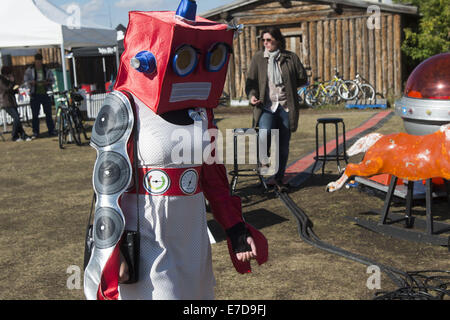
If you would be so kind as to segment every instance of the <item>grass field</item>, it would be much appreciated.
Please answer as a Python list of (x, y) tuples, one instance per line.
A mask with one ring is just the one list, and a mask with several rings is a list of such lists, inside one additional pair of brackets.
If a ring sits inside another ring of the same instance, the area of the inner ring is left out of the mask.
[[(82, 271), (80, 275), (81, 287), (77, 287), (77, 268), (82, 269), (85, 229), (92, 198), (92, 172), (97, 152), (86, 142), (84, 146), (69, 145), (65, 150), (59, 150), (56, 138), (45, 137), (46, 125), (42, 123), (43, 138), (29, 142), (0, 142), (2, 164), (0, 168), (0, 257), (0, 299), (84, 299), (82, 288)], [(273, 194), (263, 195), (255, 178), (241, 178), (238, 183), (238, 192), (243, 202), (244, 218), (262, 231), (269, 241), (269, 262), (259, 267), (254, 262), (252, 274), (242, 275), (234, 272), (224, 240), (212, 245), (214, 271), (217, 283), (216, 299), (371, 299), (375, 291), (367, 289), (366, 282), (369, 276), (366, 266), (320, 250), (300, 241), (295, 218)], [(317, 174), (300, 187), (290, 192), (290, 196), (308, 215), (314, 223), (314, 231), (324, 241), (405, 271), (429, 269), (450, 270), (449, 253), (447, 248), (415, 243), (382, 236), (361, 228), (348, 221), (345, 216), (369, 216), (369, 210), (383, 206), (383, 199), (355, 189), (345, 189), (331, 194), (325, 192), (325, 184), (337, 178), (337, 165), (327, 164), (324, 176)], [(348, 131), (358, 126), (378, 111), (367, 111), (324, 108), (319, 110), (301, 110), (299, 129), (292, 137), (289, 164), (314, 150), (314, 129), (317, 117), (336, 116), (343, 117)], [(251, 127), (251, 114), (248, 108), (219, 108), (216, 113), (219, 129)], [(450, 215), (446, 201), (438, 201), (433, 208), (436, 220), (450, 222)], [(402, 120), (395, 116), (376, 132), (389, 133), (403, 131)], [(396, 287), (382, 274), (381, 290), (392, 290)], [(419, 203), (413, 208), (416, 216), (425, 216), (423, 204)], [(392, 209), (401, 212), (402, 206), (398, 205)], [(361, 157), (356, 155), (352, 162), (359, 162)], [(211, 220), (210, 227), (216, 227)]]

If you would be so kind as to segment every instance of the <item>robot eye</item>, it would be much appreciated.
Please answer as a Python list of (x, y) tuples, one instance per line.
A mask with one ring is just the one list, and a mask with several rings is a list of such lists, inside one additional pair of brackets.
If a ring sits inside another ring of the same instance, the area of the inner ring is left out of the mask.
[(223, 67), (226, 63), (231, 50), (230, 51), (230, 47), (227, 44), (223, 43), (217, 43), (212, 46), (212, 47), (208, 52), (206, 56), (206, 69), (211, 72), (216, 72), (222, 69)]
[(188, 45), (184, 45), (176, 50), (173, 60), (173, 68), (175, 72), (178, 76), (184, 77), (188, 75), (193, 72), (197, 65), (198, 61), (198, 57), (197, 52), (192, 46)]

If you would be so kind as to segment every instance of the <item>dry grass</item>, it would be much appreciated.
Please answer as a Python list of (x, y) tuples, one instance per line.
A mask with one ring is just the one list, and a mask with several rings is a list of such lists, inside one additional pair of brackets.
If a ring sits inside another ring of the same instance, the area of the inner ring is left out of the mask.
[[(0, 278), (0, 299), (85, 299), (82, 290), (68, 290), (67, 285), (67, 268), (72, 265), (82, 267), (83, 259), (85, 225), (89, 212), (92, 194), (92, 170), (96, 155), (95, 150), (87, 145), (79, 147), (70, 144), (66, 150), (58, 149), (56, 138), (43, 138), (30, 142), (0, 142), (2, 165), (0, 169), (0, 229), (0, 267), (2, 271)], [(312, 247), (301, 241), (294, 218), (278, 199), (271, 196), (262, 195), (255, 179), (239, 179), (238, 187), (242, 196), (245, 216), (249, 222), (258, 225), (269, 241), (270, 253), (269, 261), (263, 266), (254, 266), (253, 273), (246, 275), (237, 275), (231, 264), (225, 242), (212, 245), (214, 270), (217, 282), (216, 299), (370, 299), (374, 293), (365, 286), (368, 275), (365, 266)], [(403, 270), (428, 269), (450, 270), (447, 249), (385, 237), (365, 230), (344, 219), (345, 215), (358, 216), (373, 208), (381, 207), (383, 200), (352, 189), (329, 194), (325, 192), (325, 184), (336, 178), (336, 167), (328, 164), (325, 177), (318, 175), (303, 186), (291, 193), (291, 197), (309, 216), (314, 223), (314, 230), (322, 240)], [(375, 111), (348, 111), (340, 109), (336, 113), (329, 110), (302, 111), (299, 129), (292, 137), (289, 163), (293, 162), (314, 149), (314, 129), (316, 118), (324, 116), (339, 116), (344, 118), (348, 131), (373, 115)], [(216, 115), (220, 129), (251, 126), (251, 117), (246, 107), (229, 113), (218, 110)], [(397, 132), (403, 128), (399, 119), (394, 117), (378, 131), (384, 133)], [(450, 220), (446, 203), (438, 203), (436, 207), (442, 220)], [(382, 290), (394, 289), (391, 282), (383, 276)]]

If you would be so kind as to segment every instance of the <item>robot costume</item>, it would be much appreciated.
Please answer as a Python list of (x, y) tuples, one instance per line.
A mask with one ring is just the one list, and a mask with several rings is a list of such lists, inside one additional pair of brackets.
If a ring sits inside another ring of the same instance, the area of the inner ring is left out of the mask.
[[(114, 90), (105, 100), (94, 125), (91, 144), (98, 152), (94, 169), (93, 184), (97, 196), (93, 229), (94, 247), (85, 271), (84, 284), (85, 295), (89, 299), (213, 299), (215, 282), (212, 266), (211, 252), (206, 219), (205, 196), (209, 201), (213, 215), (226, 231), (228, 247), (233, 265), (239, 273), (251, 273), (250, 262), (237, 261), (236, 252), (250, 251), (246, 238), (251, 235), (256, 245), (258, 265), (266, 262), (268, 257), (268, 242), (261, 233), (243, 220), (240, 197), (230, 195), (227, 175), (224, 165), (211, 161), (204, 161), (204, 149), (213, 141), (208, 129), (216, 129), (212, 109), (216, 107), (223, 89), (235, 28), (196, 16), (196, 1), (182, 0), (177, 12), (130, 12), (128, 29), (124, 41), (125, 46)], [(127, 230), (135, 229), (139, 224), (140, 252), (138, 280), (132, 283), (119, 283), (120, 248)], [(190, 122), (181, 124), (167, 120), (166, 114), (189, 113)], [(184, 143), (180, 150), (180, 137)]]

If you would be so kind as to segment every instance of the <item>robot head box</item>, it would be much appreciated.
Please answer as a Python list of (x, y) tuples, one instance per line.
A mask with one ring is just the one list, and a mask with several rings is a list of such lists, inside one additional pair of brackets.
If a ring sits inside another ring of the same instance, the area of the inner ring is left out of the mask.
[[(218, 23), (199, 17), (195, 17), (195, 11), (182, 16), (178, 15), (180, 9), (176, 12), (130, 12), (128, 29), (124, 41), (125, 50), (122, 56), (115, 89), (128, 91), (132, 93), (158, 115), (170, 111), (194, 107), (216, 108), (223, 90), (234, 32), (228, 25)], [(185, 3), (196, 5), (192, 0), (182, 1), (181, 6)]]

